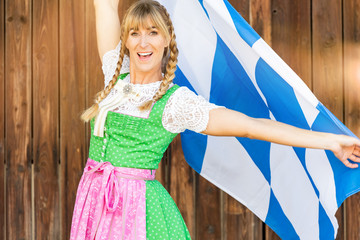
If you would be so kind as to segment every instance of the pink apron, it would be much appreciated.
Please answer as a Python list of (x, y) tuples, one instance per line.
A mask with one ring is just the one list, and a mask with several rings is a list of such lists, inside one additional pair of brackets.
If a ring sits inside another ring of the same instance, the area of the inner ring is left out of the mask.
[(115, 167), (109, 162), (98, 162), (91, 159), (88, 159), (78, 186), (75, 204), (72, 221), (70, 239), (75, 240), (111, 239), (142, 240), (146, 239), (146, 201), (145, 197), (146, 191), (146, 185), (145, 180), (154, 180), (155, 176), (155, 170), (142, 169), (119, 167)]

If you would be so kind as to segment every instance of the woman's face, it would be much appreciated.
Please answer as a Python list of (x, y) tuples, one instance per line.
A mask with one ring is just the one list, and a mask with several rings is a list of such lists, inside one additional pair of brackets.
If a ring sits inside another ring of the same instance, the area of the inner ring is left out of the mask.
[(161, 71), (162, 60), (164, 52), (164, 48), (168, 46), (168, 43), (164, 35), (156, 28), (149, 18), (146, 26), (150, 26), (146, 28), (140, 26), (138, 30), (130, 29), (128, 38), (126, 42), (126, 46), (129, 51), (130, 63), (132, 70), (143, 72), (143, 73), (155, 71)]

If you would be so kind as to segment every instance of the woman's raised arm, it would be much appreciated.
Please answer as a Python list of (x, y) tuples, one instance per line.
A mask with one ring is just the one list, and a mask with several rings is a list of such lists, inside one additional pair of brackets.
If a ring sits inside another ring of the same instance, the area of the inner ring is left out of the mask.
[(98, 50), (101, 61), (104, 54), (108, 51), (114, 49), (117, 45), (120, 39), (120, 35), (121, 31), (120, 26), (120, 22), (118, 14), (118, 8), (119, 0), (94, 0), (95, 13), (96, 17), (96, 26), (97, 40)]
[(210, 111), (210, 115), (207, 128), (203, 133), (205, 134), (219, 136), (230, 136), (247, 137), (252, 139), (256, 139), (297, 147), (313, 148), (330, 150), (348, 167), (355, 168), (359, 165), (350, 163), (348, 159), (356, 162), (360, 162), (360, 140), (346, 135), (341, 135), (305, 130), (282, 123), (267, 119), (252, 118), (238, 112), (224, 108), (218, 108)]

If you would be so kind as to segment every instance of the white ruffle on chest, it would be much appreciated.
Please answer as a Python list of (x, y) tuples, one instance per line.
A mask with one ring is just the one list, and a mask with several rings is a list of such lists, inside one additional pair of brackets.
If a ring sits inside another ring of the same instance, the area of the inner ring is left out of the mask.
[[(133, 116), (137, 117), (146, 118), (148, 117), (151, 110), (146, 110), (142, 111), (138, 108), (143, 105), (147, 102), (153, 99), (153, 97), (156, 93), (160, 87), (161, 81), (156, 82), (147, 84), (134, 84), (130, 83), (130, 73), (122, 80), (117, 81), (122, 81), (131, 85), (132, 91), (136, 92), (136, 95), (132, 94), (118, 105), (111, 109), (110, 111)], [(108, 98), (112, 98), (120, 95), (121, 90), (113, 88), (107, 97)]]

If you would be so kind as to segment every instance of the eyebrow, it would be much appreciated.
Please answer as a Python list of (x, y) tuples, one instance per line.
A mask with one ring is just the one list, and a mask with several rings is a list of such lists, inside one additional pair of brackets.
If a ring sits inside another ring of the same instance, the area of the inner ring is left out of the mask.
[(152, 27), (148, 27), (147, 30), (156, 29), (156, 27), (154, 26), (150, 26)]
[[(155, 26), (150, 26), (152, 27), (147, 27), (146, 30), (157, 29), (157, 27)], [(135, 28), (130, 28), (130, 32), (132, 30), (135, 30)]]

